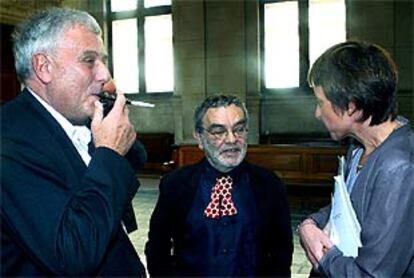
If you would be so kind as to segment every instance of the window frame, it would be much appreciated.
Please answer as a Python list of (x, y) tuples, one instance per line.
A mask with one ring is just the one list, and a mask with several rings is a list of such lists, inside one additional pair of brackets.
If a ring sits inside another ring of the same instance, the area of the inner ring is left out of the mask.
[[(308, 85), (307, 80), (307, 75), (310, 68), (309, 53), (309, 0), (259, 0), (259, 20), (260, 28), (259, 26), (260, 38), (260, 58), (261, 62), (260, 71), (260, 88), (261, 92), (267, 94), (302, 92), (310, 92), (311, 90)], [(266, 88), (265, 83), (266, 79), (265, 70), (265, 29), (264, 19), (265, 4), (274, 3), (287, 2), (289, 1), (294, 1), (298, 3), (298, 19), (299, 49), (299, 86), (287, 88)], [(348, 37), (348, 0), (345, 0), (346, 21), (345, 23), (346, 37)]]
[(172, 9), (171, 5), (158, 6), (145, 8), (144, 3), (145, 0), (137, 0), (137, 8), (134, 10), (111, 12), (111, 0), (106, 0), (105, 6), (107, 13), (106, 20), (108, 39), (108, 67), (113, 77), (113, 52), (112, 48), (113, 44), (112, 39), (113, 32), (112, 27), (112, 22), (116, 20), (137, 19), (137, 32), (138, 32), (136, 44), (138, 48), (138, 77), (139, 81), (138, 86), (138, 92), (131, 93), (132, 95), (136, 95), (140, 97), (147, 96), (161, 97), (174, 95), (174, 87), (172, 91), (154, 92), (148, 93), (146, 88), (145, 55), (145, 32), (144, 28), (145, 18), (149, 16), (165, 15), (169, 14), (172, 15)]

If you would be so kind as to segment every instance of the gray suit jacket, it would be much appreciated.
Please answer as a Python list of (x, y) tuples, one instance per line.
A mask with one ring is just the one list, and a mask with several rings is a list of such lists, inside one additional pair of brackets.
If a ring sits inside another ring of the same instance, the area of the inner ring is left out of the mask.
[[(362, 246), (359, 250), (357, 258), (345, 257), (339, 249), (335, 247), (328, 251), (320, 262), (320, 269), (325, 275), (335, 277), (360, 277), (364, 276), (381, 277), (389, 277), (414, 276), (414, 132), (407, 124), (394, 132), (373, 152), (357, 178), (351, 194), (351, 201), (361, 226), (361, 236)], [(309, 216), (318, 222), (318, 226), (322, 228), (326, 225), (330, 211), (330, 205)]]

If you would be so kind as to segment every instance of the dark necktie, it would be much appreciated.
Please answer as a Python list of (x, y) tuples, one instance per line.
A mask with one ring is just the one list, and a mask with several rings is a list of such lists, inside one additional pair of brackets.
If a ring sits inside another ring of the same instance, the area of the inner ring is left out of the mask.
[(204, 211), (204, 215), (209, 218), (218, 219), (224, 216), (231, 216), (237, 214), (237, 210), (232, 199), (232, 186), (233, 182), (231, 176), (224, 176), (216, 179), (216, 183), (212, 189), (211, 194), (211, 198), (210, 202), (207, 207)]
[(91, 139), (91, 140), (88, 144), (88, 152), (91, 157), (92, 157), (93, 154), (95, 150), (95, 145), (94, 147), (93, 139)]

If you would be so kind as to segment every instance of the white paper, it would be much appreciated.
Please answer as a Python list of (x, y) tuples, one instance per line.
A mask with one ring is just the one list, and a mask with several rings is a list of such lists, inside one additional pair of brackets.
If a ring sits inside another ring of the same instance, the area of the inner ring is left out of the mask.
[(329, 236), (332, 242), (347, 256), (357, 257), (358, 253), (358, 248), (362, 246), (360, 238), (361, 227), (358, 221), (350, 199), (350, 196), (347, 190), (344, 177), (344, 157), (339, 157), (339, 164), (338, 175), (334, 177), (335, 181), (335, 186), (334, 193), (332, 197), (330, 218), (328, 224)]

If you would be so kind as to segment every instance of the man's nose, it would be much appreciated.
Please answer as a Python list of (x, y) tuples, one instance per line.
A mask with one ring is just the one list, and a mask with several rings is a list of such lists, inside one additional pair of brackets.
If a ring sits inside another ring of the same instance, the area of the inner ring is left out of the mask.
[(111, 78), (111, 75), (108, 68), (106, 64), (101, 61), (98, 61), (97, 69), (96, 74), (96, 79), (101, 82), (103, 83), (107, 83)]
[(226, 133), (225, 137), (225, 141), (228, 142), (232, 143), (236, 141), (236, 137), (233, 131), (232, 130), (228, 130)]

